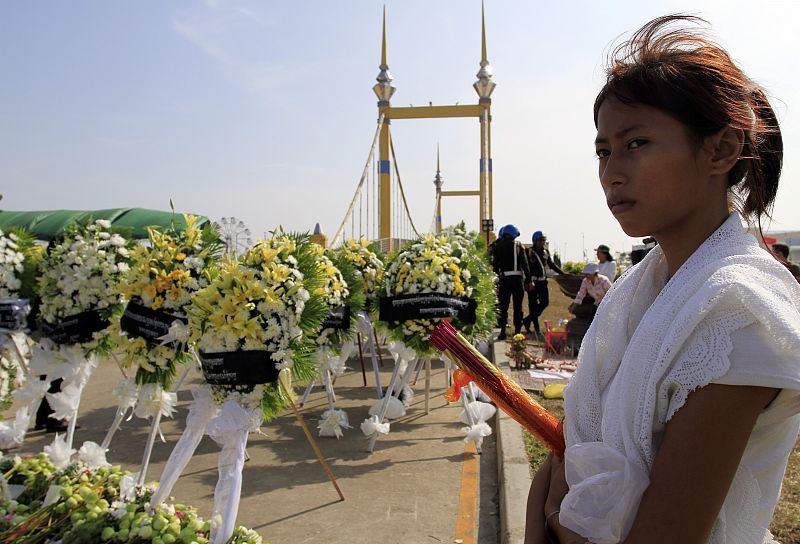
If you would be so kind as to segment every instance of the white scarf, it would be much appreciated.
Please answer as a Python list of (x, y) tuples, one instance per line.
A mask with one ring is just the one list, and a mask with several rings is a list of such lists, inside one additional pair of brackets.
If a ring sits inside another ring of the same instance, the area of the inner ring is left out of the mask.
[[(570, 489), (562, 504), (560, 520), (564, 525), (592, 537), (592, 542), (611, 543), (624, 539), (630, 529), (657, 452), (654, 436), (663, 432), (668, 421), (683, 406), (689, 393), (724, 375), (728, 371), (732, 332), (760, 321), (778, 345), (788, 350), (800, 346), (800, 287), (783, 266), (762, 249), (742, 225), (739, 215), (735, 212), (692, 255), (662, 289), (666, 279), (666, 264), (660, 246), (650, 251), (643, 261), (619, 278), (603, 300), (581, 346), (578, 369), (565, 392), (566, 471)], [(772, 541), (765, 527), (755, 533), (748, 528), (746, 514), (751, 505), (731, 500), (740, 488), (757, 483), (739, 468), (709, 542), (759, 543)], [(728, 519), (726, 527), (720, 528), (720, 520)]]

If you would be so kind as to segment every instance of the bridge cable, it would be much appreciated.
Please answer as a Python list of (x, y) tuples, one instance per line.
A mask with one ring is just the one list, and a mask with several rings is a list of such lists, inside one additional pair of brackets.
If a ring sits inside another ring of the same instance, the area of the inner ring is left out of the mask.
[(403, 187), (400, 177), (397, 161), (393, 144), (393, 140), (390, 131), (389, 137), (389, 141), (392, 158), (401, 195), (404, 208), (414, 236), (419, 236), (419, 233), (416, 228), (411, 217)]
[(351, 216), (354, 209), (355, 203), (359, 195), (363, 185), (368, 176), (369, 166), (370, 162), (374, 155), (375, 148), (377, 144), (380, 132), (384, 123), (385, 114), (381, 113), (379, 117), (378, 122), (372, 144), (355, 193), (343, 220), (331, 243), (331, 247), (335, 247), (340, 240), (345, 228), (347, 222), (348, 216)]

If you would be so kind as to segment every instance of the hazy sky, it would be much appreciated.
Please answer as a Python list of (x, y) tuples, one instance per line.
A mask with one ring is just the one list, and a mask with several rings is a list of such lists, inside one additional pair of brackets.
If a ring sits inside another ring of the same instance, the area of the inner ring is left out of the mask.
[[(0, 2), (0, 190), (3, 210), (23, 210), (140, 207), (167, 209), (171, 197), (179, 210), (219, 217), (236, 215), (258, 235), (280, 224), (292, 230), (310, 230), (317, 221), (332, 236), (344, 216), (368, 152), (377, 119), (376, 99), (371, 90), (378, 72), (382, 2), (372, 0), (262, 1), (19, 1)], [(514, 222), (528, 241), (533, 230), (544, 230), (554, 247), (572, 260), (601, 243), (628, 250), (631, 243), (607, 211), (597, 177), (591, 104), (602, 81), (605, 52), (616, 37), (659, 15), (683, 10), (703, 16), (745, 71), (770, 91), (782, 125), (787, 155), (772, 228), (800, 228), (800, 150), (799, 4), (790, 1), (546, 2), (488, 0), (486, 4), (488, 56), (494, 70), (493, 119), (494, 215), (497, 225)], [(392, 101), (395, 106), (478, 102), (472, 86), (480, 61), (480, 0), (397, 0), (387, 2), (388, 61), (397, 91)], [(479, 140), (477, 119), (395, 121), (392, 126), (399, 165), (415, 222), (427, 230), (433, 214), (436, 144), (440, 143), (445, 190), (478, 188)], [(444, 223), (465, 219), (469, 227), (477, 228), (477, 199), (445, 199)]]

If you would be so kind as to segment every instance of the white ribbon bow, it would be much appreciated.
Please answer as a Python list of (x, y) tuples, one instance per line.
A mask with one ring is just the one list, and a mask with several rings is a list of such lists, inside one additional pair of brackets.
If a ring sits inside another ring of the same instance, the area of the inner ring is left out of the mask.
[(465, 435), (464, 442), (472, 441), (476, 444), (476, 449), (480, 452), (484, 437), (491, 435), (492, 431), (491, 427), (485, 422), (480, 422), (473, 425), (466, 426), (462, 428), (462, 431)]
[(358, 315), (358, 320), (356, 326), (359, 333), (368, 338), (372, 335), (373, 328), (372, 327), (371, 322), (367, 314), (361, 311)]
[(67, 466), (70, 462), (72, 456), (76, 451), (76, 450), (68, 446), (66, 440), (66, 435), (62, 438), (57, 432), (52, 444), (44, 446), (43, 450), (50, 460), (57, 468), (61, 469)]
[(45, 395), (50, 386), (50, 382), (46, 380), (41, 380), (37, 378), (33, 378), (27, 380), (20, 388), (15, 390), (12, 395), (15, 400), (22, 403), (31, 403), (40, 401)]
[(5, 449), (21, 445), (24, 440), (25, 436), (30, 420), (30, 416), (27, 406), (23, 406), (17, 411), (15, 419), (10, 422), (0, 422), (0, 448)]
[(370, 418), (366, 419), (361, 423), (360, 428), (362, 432), (365, 436), (370, 437), (377, 433), (378, 434), (387, 435), (390, 431), (390, 423), (380, 423), (377, 415), (372, 415)]
[(135, 415), (141, 418), (148, 419), (153, 417), (160, 412), (163, 417), (170, 417), (174, 414), (177, 403), (177, 393), (164, 391), (159, 384), (145, 384), (141, 386), (135, 410)]
[(343, 429), (348, 429), (352, 428), (349, 423), (348, 417), (345, 411), (340, 409), (333, 409), (324, 411), (318, 426), (320, 436), (335, 436), (337, 439), (343, 437)]
[(137, 402), (139, 395), (139, 387), (134, 378), (129, 377), (127, 378), (123, 378), (112, 391), (113, 396), (117, 399), (118, 408), (123, 411), (134, 408)]
[(396, 363), (400, 365), (400, 369), (399, 373), (402, 377), (404, 375), (410, 362), (414, 361), (417, 357), (417, 353), (411, 348), (407, 346), (401, 341), (396, 341), (389, 343), (388, 348)]
[(178, 345), (185, 344), (188, 342), (190, 335), (190, 330), (189, 326), (181, 321), (176, 319), (171, 324), (166, 334), (158, 338), (161, 342), (162, 345), (174, 342)]
[(82, 388), (74, 383), (70, 383), (62, 388), (61, 392), (55, 393), (46, 393), (47, 400), (53, 412), (50, 417), (55, 419), (66, 420), (73, 416), (77, 410), (79, 405)]
[(92, 470), (102, 467), (106, 467), (110, 466), (106, 458), (106, 450), (96, 443), (91, 441), (85, 441), (78, 451), (78, 458)]
[(471, 441), (475, 443), (477, 449), (480, 453), (483, 440), (486, 436), (492, 435), (492, 430), (487, 421), (496, 414), (496, 409), (493, 405), (479, 401), (474, 401), (470, 402), (466, 402), (464, 410), (460, 414), (459, 418), (466, 426), (461, 429), (465, 436), (464, 442)]

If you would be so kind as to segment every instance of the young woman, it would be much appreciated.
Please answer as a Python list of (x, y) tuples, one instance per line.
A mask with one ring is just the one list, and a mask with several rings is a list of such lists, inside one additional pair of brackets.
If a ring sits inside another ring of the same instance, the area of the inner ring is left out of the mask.
[(596, 248), (596, 256), (598, 260), (599, 274), (606, 276), (612, 283), (615, 281), (617, 273), (616, 270), (616, 264), (610, 252), (610, 248), (606, 245), (602, 244)]
[(651, 21), (618, 49), (594, 108), (599, 175), (610, 211), (630, 237), (653, 236), (659, 243), (641, 262), (620, 277), (605, 297), (581, 346), (578, 371), (565, 392), (565, 431), (567, 447), (564, 463), (551, 457), (536, 475), (529, 495), (526, 544), (551, 542), (760, 544), (774, 542), (769, 527), (788, 458), (800, 428), (800, 287), (789, 272), (744, 229), (741, 218), (757, 220), (772, 208), (782, 163), (782, 140), (777, 120), (762, 90), (737, 67), (725, 51), (699, 33), (674, 27), (701, 22), (693, 17), (671, 16)]

